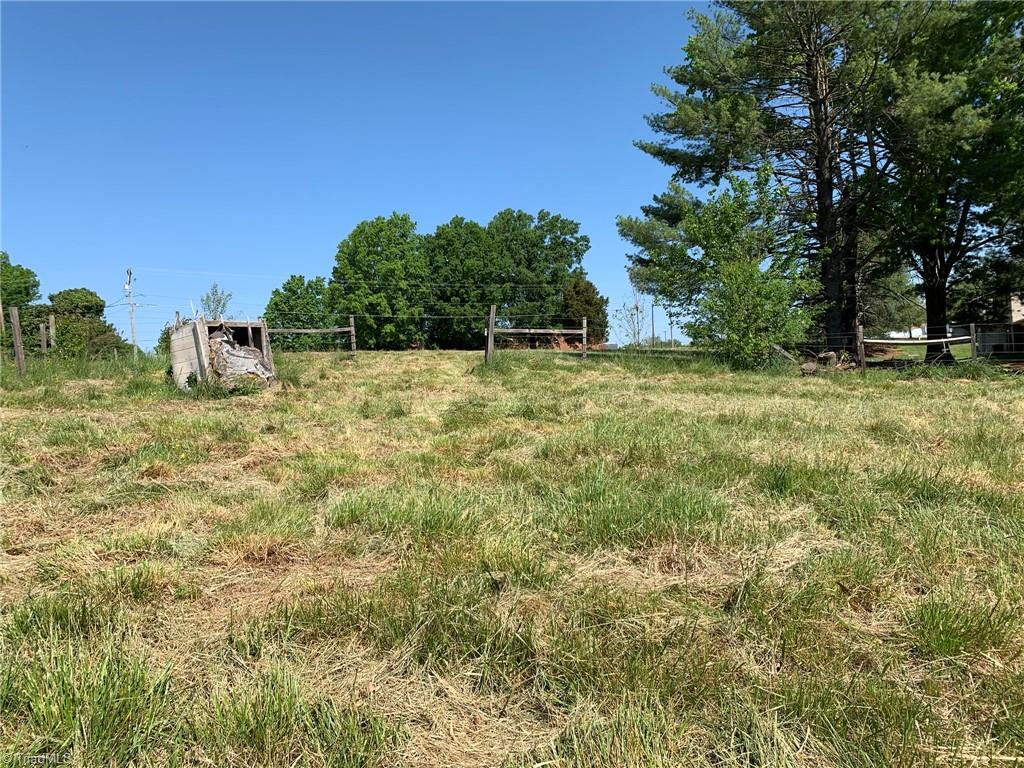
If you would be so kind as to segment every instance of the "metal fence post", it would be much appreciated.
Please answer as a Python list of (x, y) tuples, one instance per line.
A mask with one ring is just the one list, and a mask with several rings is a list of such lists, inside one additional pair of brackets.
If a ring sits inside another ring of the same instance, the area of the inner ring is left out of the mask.
[(857, 343), (858, 366), (862, 375), (866, 374), (866, 361), (863, 326), (859, 325), (858, 324), (856, 337)]

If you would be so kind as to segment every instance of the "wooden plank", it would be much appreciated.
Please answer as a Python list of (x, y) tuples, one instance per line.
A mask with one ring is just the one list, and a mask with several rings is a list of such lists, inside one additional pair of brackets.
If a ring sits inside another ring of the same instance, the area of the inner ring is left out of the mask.
[(271, 328), (267, 331), (272, 334), (277, 333), (305, 334), (322, 333), (331, 333), (350, 332), (353, 330), (348, 327), (333, 327), (331, 328)]
[(272, 374), (276, 377), (276, 369), (273, 357), (270, 340), (270, 335), (265, 322), (262, 318), (258, 322), (258, 326), (261, 331), (263, 357)]
[(201, 380), (207, 380), (207, 370), (206, 361), (208, 353), (208, 334), (204, 323), (202, 323), (202, 328), (200, 328), (200, 321), (197, 320), (192, 326), (192, 332), (196, 357), (198, 358), (198, 368), (197, 372)]
[(48, 317), (49, 327), (49, 335), (48, 339), (49, 347), (51, 348), (55, 347), (56, 335), (56, 328), (55, 315), (51, 312)]
[(348, 328), (350, 339), (350, 353), (352, 358), (355, 358), (357, 352), (356, 335), (355, 329), (354, 316), (349, 315), (349, 330)]
[(783, 348), (777, 344), (773, 344), (772, 349), (778, 354), (790, 362), (795, 364), (799, 362), (796, 358)]
[(41, 351), (44, 355), (48, 352), (47, 343), (47, 325), (45, 322), (39, 324), (39, 338)]
[(12, 329), (12, 333), (16, 363), (19, 374), (24, 375), (26, 373), (24, 352), (19, 315), (17, 307), (10, 307), (9, 311)]
[(977, 340), (976, 323), (970, 323), (971, 355), (972, 359), (977, 359), (978, 353)]
[(582, 359), (586, 360), (587, 356), (587, 319), (585, 316), (582, 320)]
[(171, 352), (194, 351), (194, 342), (190, 339), (176, 339), (171, 342), (170, 348)]
[(494, 332), (498, 335), (540, 335), (544, 334), (561, 335), (585, 335), (584, 329), (532, 329), (528, 328), (522, 329), (496, 328)]

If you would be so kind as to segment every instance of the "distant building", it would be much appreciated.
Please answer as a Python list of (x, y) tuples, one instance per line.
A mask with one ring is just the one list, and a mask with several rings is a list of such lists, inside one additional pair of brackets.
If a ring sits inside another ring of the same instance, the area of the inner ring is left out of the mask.
[(888, 338), (897, 339), (917, 339), (925, 337), (925, 329), (923, 325), (919, 327), (913, 326), (905, 331), (890, 331), (886, 334)]
[(996, 359), (1011, 360), (1024, 360), (1024, 298), (1019, 294), (1010, 295), (1010, 324), (995, 324), (978, 326), (977, 335), (978, 354)]

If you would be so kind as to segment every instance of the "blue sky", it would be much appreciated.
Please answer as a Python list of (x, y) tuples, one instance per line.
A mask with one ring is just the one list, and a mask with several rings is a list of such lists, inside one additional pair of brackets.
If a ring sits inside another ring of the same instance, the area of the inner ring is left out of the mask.
[[(457, 214), (485, 223), (500, 208), (547, 209), (578, 220), (593, 244), (584, 266), (615, 308), (632, 295), (624, 269), (627, 246), (616, 234), (615, 215), (635, 212), (668, 182), (669, 170), (631, 145), (649, 132), (642, 116), (660, 108), (649, 84), (666, 80), (662, 68), (678, 61), (690, 27), (685, 3), (78, 3), (4, 2), (2, 13), (2, 209), (0, 247), (39, 273), (44, 294), (67, 287), (88, 286), (112, 303), (121, 301), (126, 266), (135, 270), (140, 346), (151, 347), (163, 323), (198, 299), (214, 279), (234, 294), (233, 313), (259, 316), (272, 289), (293, 273), (329, 275), (337, 245), (360, 219), (408, 211), (424, 233)], [(116, 326), (128, 328), (124, 306), (107, 311)]]

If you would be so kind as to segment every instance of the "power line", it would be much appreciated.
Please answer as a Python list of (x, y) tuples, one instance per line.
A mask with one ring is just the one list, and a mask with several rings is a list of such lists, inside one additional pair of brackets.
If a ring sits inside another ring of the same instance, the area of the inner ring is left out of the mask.
[[(357, 280), (332, 280), (324, 278), (328, 284), (361, 287), (367, 285), (383, 285), (406, 288), (427, 287), (469, 287), (478, 289), (505, 287), (530, 288), (546, 288), (554, 290), (560, 287), (549, 282), (539, 283), (524, 283), (516, 281), (508, 281), (493, 283), (484, 283), (465, 281), (423, 281), (413, 277), (394, 279), (361, 278)], [(181, 270), (147, 267), (137, 271), (158, 273), (218, 277), (238, 277), (280, 280), (280, 275), (258, 274), (252, 273), (210, 272), (194, 270)], [(168, 296), (164, 298), (188, 299), (184, 297), (172, 297)]]

